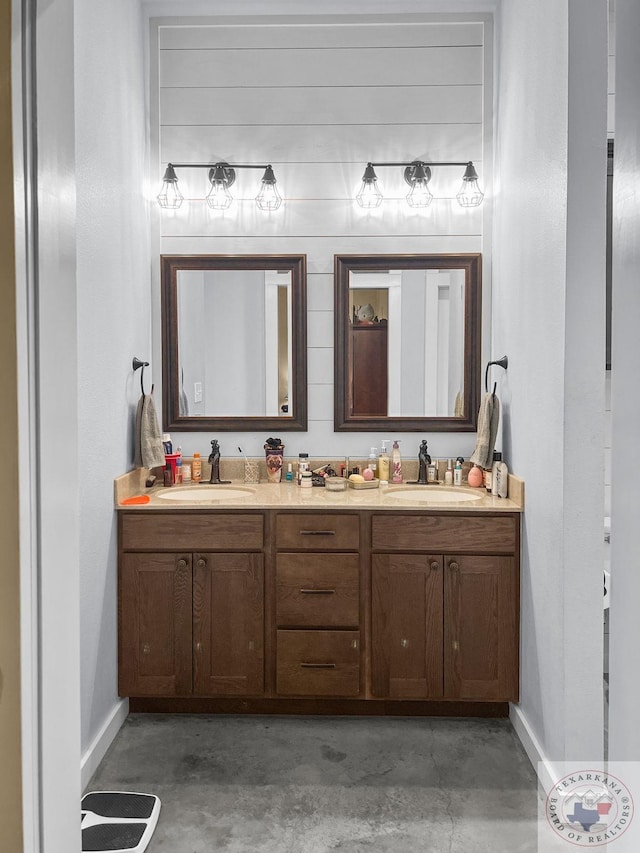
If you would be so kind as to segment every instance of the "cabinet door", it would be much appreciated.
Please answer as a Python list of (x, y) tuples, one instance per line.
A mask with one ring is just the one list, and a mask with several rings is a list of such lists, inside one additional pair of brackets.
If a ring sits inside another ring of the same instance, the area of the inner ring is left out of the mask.
[(192, 555), (164, 553), (123, 554), (120, 574), (119, 639), (119, 695), (144, 696), (166, 696), (189, 695), (192, 690)]
[(255, 695), (263, 692), (264, 678), (263, 674), (264, 592), (262, 554), (207, 553), (194, 555), (194, 637), (194, 692), (199, 695)]
[(372, 556), (372, 693), (378, 697), (418, 699), (443, 697), (443, 650), (442, 646), (443, 596), (442, 587), (443, 581), (442, 556), (393, 554), (377, 554)]
[(489, 556), (446, 556), (445, 561), (445, 656), (445, 698), (476, 700), (518, 700), (518, 589), (515, 560), (511, 557)]

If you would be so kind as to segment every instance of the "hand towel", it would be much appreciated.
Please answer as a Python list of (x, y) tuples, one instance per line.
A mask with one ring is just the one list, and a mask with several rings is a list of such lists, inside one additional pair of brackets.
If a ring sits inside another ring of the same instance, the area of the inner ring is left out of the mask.
[(500, 408), (499, 398), (494, 394), (486, 393), (481, 403), (478, 416), (477, 439), (475, 449), (469, 460), (483, 469), (491, 467), (493, 460), (493, 455), (499, 422)]
[(143, 394), (138, 403), (136, 414), (136, 423), (135, 427), (136, 433), (135, 464), (138, 467), (152, 468), (158, 466), (164, 466), (165, 462), (163, 445), (154, 402), (152, 396), (148, 394)]

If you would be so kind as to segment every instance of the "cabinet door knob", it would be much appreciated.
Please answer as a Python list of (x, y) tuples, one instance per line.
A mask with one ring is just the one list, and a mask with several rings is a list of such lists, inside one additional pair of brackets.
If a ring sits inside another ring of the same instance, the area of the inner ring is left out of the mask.
[(199, 654), (202, 650), (202, 645), (200, 641), (196, 642), (195, 647), (196, 650)]
[(142, 650), (143, 654), (150, 654), (151, 650), (150, 644), (145, 643), (144, 645), (143, 643)]
[(454, 652), (458, 652), (459, 650), (459, 643), (457, 640), (453, 640), (452, 643), (452, 648)]
[(202, 558), (200, 558), (199, 560), (198, 558), (197, 564), (198, 568), (205, 568), (207, 564), (206, 560)]
[(400, 643), (401, 647), (406, 649), (409, 645), (409, 641), (407, 639), (403, 638), (400, 641)]
[(439, 563), (436, 561), (432, 561), (430, 565), (431, 572), (432, 571), (437, 571), (439, 568)]
[(449, 564), (449, 569), (454, 572), (457, 572), (459, 569), (459, 565), (457, 562), (453, 561)]
[(178, 560), (177, 564), (178, 568), (182, 569), (186, 567), (187, 565), (187, 560), (183, 558), (182, 558)]

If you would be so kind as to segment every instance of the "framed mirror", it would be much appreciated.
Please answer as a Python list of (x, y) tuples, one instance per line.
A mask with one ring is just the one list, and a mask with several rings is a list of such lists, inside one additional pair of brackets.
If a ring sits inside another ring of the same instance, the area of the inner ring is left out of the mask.
[(476, 426), (480, 389), (481, 294), (481, 254), (443, 254), (435, 255), (334, 255), (335, 333), (335, 431), (474, 431)]
[(307, 430), (306, 301), (306, 255), (166, 255), (161, 258), (163, 370), (163, 422), (165, 431), (250, 430), (280, 431)]

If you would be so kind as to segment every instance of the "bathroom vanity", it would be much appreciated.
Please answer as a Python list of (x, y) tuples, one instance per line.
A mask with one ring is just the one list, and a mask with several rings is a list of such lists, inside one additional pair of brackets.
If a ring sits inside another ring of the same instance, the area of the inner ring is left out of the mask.
[(145, 507), (119, 508), (119, 693), (130, 697), (132, 710), (287, 713), (503, 715), (518, 695), (520, 504), (489, 497), (443, 504), (398, 499), (391, 489), (336, 493), (272, 484), (256, 486), (240, 499), (197, 502), (163, 499), (157, 492)]

